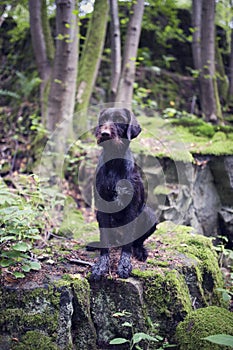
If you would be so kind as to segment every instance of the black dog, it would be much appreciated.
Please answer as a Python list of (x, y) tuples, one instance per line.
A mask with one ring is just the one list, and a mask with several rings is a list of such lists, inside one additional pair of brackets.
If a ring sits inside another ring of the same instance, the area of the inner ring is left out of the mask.
[(152, 210), (145, 205), (145, 194), (141, 175), (139, 169), (133, 159), (129, 146), (131, 139), (136, 138), (141, 131), (141, 129), (133, 114), (127, 109), (108, 108), (101, 111), (98, 125), (95, 131), (98, 145), (103, 146), (103, 151), (100, 157), (96, 172), (95, 195), (95, 203), (97, 210), (97, 219), (100, 231), (100, 250), (101, 252), (99, 260), (92, 268), (92, 279), (99, 280), (101, 276), (109, 271), (109, 248), (115, 246), (122, 246), (122, 250), (120, 260), (118, 266), (118, 275), (122, 278), (128, 278), (132, 270), (132, 266), (130, 260), (132, 253), (139, 260), (144, 262), (147, 258), (147, 251), (143, 245), (144, 240), (152, 234), (156, 227), (156, 220)]

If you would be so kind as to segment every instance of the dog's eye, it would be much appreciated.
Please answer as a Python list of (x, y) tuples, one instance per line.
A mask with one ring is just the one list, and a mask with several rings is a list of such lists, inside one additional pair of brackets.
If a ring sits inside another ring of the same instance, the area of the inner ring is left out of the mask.
[(124, 118), (120, 116), (116, 116), (114, 119), (114, 121), (115, 123), (124, 124), (125, 122)]

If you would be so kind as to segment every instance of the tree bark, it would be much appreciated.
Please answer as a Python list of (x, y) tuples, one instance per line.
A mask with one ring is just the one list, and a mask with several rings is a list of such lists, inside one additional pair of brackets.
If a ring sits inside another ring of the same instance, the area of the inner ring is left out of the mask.
[(233, 28), (231, 31), (231, 44), (230, 61), (230, 65), (229, 82), (229, 87), (228, 100), (230, 104), (233, 104)]
[(75, 96), (77, 72), (78, 54), (78, 34), (77, 17), (74, 12), (76, 8), (76, 0), (57, 0), (56, 3), (57, 8), (56, 21), (56, 31), (57, 35), (56, 40), (56, 50), (53, 69), (51, 84), (48, 101), (47, 122), (47, 128), (51, 133), (61, 121), (66, 120), (70, 122), (71, 117), (73, 116)]
[(117, 0), (110, 0), (111, 25), (111, 65), (112, 69), (111, 74), (111, 89), (110, 87), (111, 94), (110, 101), (113, 102), (115, 101), (121, 72), (121, 48), (120, 27), (118, 9), (118, 4)]
[(140, 36), (141, 30), (141, 26), (144, 9), (144, 0), (138, 0), (133, 3), (132, 8), (132, 13), (127, 30), (124, 52), (121, 77), (119, 83), (116, 99), (116, 103), (117, 102), (129, 108), (131, 108), (133, 93), (133, 86), (135, 78), (136, 60), (137, 53)]
[[(45, 94), (46, 87), (50, 78), (51, 72), (51, 68), (50, 61), (47, 54), (45, 33), (43, 29), (42, 12), (42, 7), (45, 5), (43, 0), (33, 1), (35, 0), (29, 0), (30, 24), (30, 28), (33, 48), (35, 56), (37, 67), (41, 81), (40, 90), (40, 94), (41, 112), (44, 123), (46, 119)], [(43, 23), (46, 23), (45, 19)]]
[(192, 18), (193, 34), (192, 45), (193, 61), (195, 70), (200, 71), (202, 67), (201, 62), (201, 31), (202, 11), (202, 0), (193, 0), (192, 3)]
[(76, 118), (74, 122), (74, 126), (78, 128), (79, 132), (81, 130), (86, 131), (87, 124), (86, 115), (87, 110), (89, 103), (91, 95), (96, 79), (98, 71), (104, 44), (109, 8), (108, 4), (108, 0), (95, 0), (93, 13), (90, 21), (88, 27), (88, 31), (84, 47), (81, 56), (79, 66), (79, 72), (78, 76), (77, 85), (76, 105), (75, 109), (77, 113)]
[(202, 111), (206, 120), (216, 123), (218, 119), (217, 103), (216, 98), (216, 94), (215, 87), (214, 80), (216, 80), (215, 73), (215, 0), (203, 0), (202, 16), (201, 37), (201, 54), (202, 68), (200, 80), (201, 84), (201, 101)]

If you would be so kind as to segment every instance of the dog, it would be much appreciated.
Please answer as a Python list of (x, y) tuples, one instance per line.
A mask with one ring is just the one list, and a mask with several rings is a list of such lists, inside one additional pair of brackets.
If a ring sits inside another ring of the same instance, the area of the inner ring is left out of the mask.
[(153, 210), (146, 206), (146, 197), (141, 173), (139, 168), (135, 162), (129, 147), (130, 141), (138, 136), (142, 129), (131, 111), (125, 108), (108, 108), (101, 111), (98, 120), (98, 125), (95, 130), (95, 135), (98, 145), (103, 148), (96, 170), (94, 189), (95, 206), (97, 211), (96, 216), (98, 222), (100, 233), (100, 256), (98, 262), (93, 265), (92, 270), (91, 278), (96, 281), (109, 272), (110, 263), (109, 250), (110, 247), (122, 247), (121, 255), (118, 266), (118, 276), (125, 279), (129, 277), (132, 270), (131, 257), (132, 253), (139, 261), (145, 261), (148, 255), (147, 251), (143, 244), (145, 240), (155, 231), (157, 222)]

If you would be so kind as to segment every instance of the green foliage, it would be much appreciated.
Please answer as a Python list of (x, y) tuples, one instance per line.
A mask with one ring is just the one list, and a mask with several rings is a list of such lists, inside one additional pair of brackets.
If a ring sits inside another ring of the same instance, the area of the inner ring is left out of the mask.
[[(112, 339), (109, 344), (112, 345), (120, 345), (128, 343), (129, 345), (129, 350), (135, 349), (142, 350), (142, 349), (139, 345), (140, 341), (145, 341), (147, 344), (151, 342), (160, 342), (164, 339), (163, 338), (157, 335), (156, 336), (152, 336), (143, 332), (136, 332), (134, 331), (134, 327), (132, 323), (127, 321), (121, 324), (123, 325), (121, 326), (130, 328), (131, 332), (132, 335), (130, 340), (121, 337)], [(123, 317), (130, 317), (132, 313), (130, 313), (125, 310), (122, 312), (118, 312), (114, 314), (113, 313), (113, 317), (118, 317), (116, 318)], [(156, 349), (161, 350), (172, 346), (165, 343), (160, 347), (156, 347)]]
[(32, 93), (35, 88), (39, 87), (40, 83), (41, 83), (41, 79), (38, 77), (36, 72), (33, 72), (31, 76), (26, 76), (24, 73), (20, 72), (16, 72), (16, 76), (18, 77), (17, 82), (17, 83), (19, 86), (19, 93), (22, 99), (27, 100)]
[(203, 338), (203, 339), (215, 344), (217, 344), (225, 346), (231, 346), (233, 349), (233, 337), (232, 335), (222, 334), (215, 334), (217, 335), (213, 335)]
[[(0, 266), (9, 270), (16, 278), (23, 278), (28, 271), (40, 269), (40, 264), (31, 257), (30, 252), (35, 241), (41, 239), (40, 233), (43, 228), (44, 230), (45, 222), (40, 219), (42, 209), (38, 204), (40, 197), (38, 185), (38, 179), (34, 176), (24, 176), (26, 187), (22, 187), (19, 191), (11, 191), (2, 180), (0, 184), (0, 242), (2, 249), (0, 256)], [(31, 189), (27, 183), (33, 184), (34, 192), (31, 193), (32, 187)]]
[(151, 92), (151, 90), (140, 86), (139, 85), (138, 83), (134, 83), (134, 88), (133, 103), (133, 107), (135, 111), (141, 110), (145, 110), (147, 108), (154, 110), (157, 109), (157, 103), (151, 98), (149, 96)]
[(177, 16), (177, 8), (174, 0), (161, 0), (157, 1), (153, 0), (150, 0), (148, 6), (145, 6), (145, 14), (143, 20), (143, 28), (154, 32), (156, 37), (156, 41), (166, 48), (168, 40), (175, 38), (179, 40), (184, 40), (183, 35), (183, 31), (179, 27), (179, 20)]
[(13, 5), (9, 11), (9, 15), (11, 15), (15, 21), (16, 25), (14, 28), (9, 31), (10, 37), (11, 35), (11, 40), (9, 40), (13, 43), (21, 40), (24, 39), (28, 29), (29, 29), (29, 12), (27, 6), (27, 2), (25, 5), (24, 1), (19, 2), (15, 7)]

